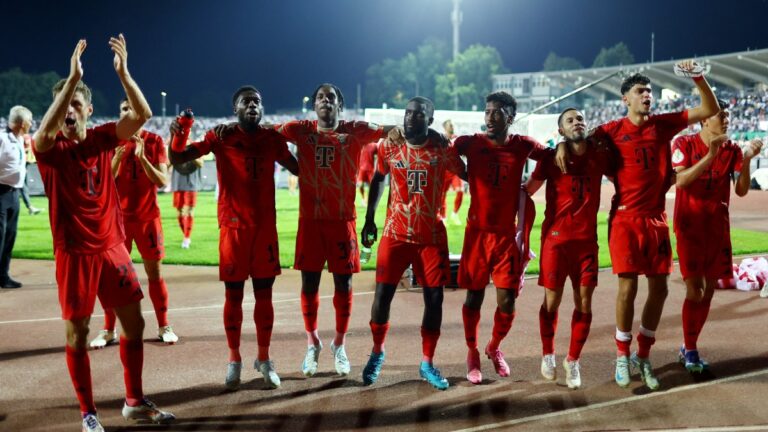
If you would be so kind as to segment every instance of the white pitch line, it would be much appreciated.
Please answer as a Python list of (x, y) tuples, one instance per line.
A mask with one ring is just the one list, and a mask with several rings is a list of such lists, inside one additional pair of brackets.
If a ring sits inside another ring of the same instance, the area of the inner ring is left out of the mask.
[[(0, 325), (11, 324), (18, 324), (44, 322), (55, 321), (62, 321), (62, 317), (56, 317), (52, 318), (46, 318), (32, 319), (18, 320), (0, 321)], [(218, 304), (214, 305), (173, 308), (168, 309), (168, 312), (180, 312), (200, 310), (222, 308), (224, 304)], [(278, 300), (273, 300), (273, 304), (282, 303), (295, 302), (300, 300), (300, 296), (299, 298), (282, 299)], [(375, 291), (357, 292), (353, 292), (353, 296), (358, 296), (375, 294)], [(146, 310), (141, 313), (147, 315), (154, 315), (154, 310)], [(334, 295), (327, 295), (325, 296), (320, 296), (320, 299), (332, 299)], [(90, 316), (93, 318), (105, 317), (103, 314), (95, 314)], [(249, 306), (255, 304), (252, 302), (244, 302), (243, 306)]]
[[(477, 432), (513, 426), (525, 423), (553, 418), (565, 415), (571, 415), (587, 411), (653, 398), (715, 385), (746, 379), (768, 374), (768, 369), (765, 369), (741, 375), (718, 379), (702, 383), (694, 384), (678, 387), (662, 392), (657, 392), (604, 402), (599, 403), (592, 405), (555, 412), (531, 416), (464, 429), (454, 430), (454, 432)], [(690, 429), (703, 431), (714, 430), (731, 430), (735, 431), (760, 430), (765, 430), (765, 426), (743, 426), (747, 428), (756, 428), (754, 429), (725, 429), (721, 428), (711, 429)], [(688, 429), (680, 429), (686, 431), (691, 431)]]

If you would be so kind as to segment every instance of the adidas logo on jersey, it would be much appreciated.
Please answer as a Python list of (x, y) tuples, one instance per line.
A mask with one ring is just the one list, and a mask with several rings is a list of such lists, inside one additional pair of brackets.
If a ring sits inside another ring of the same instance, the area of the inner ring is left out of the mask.
[(401, 160), (397, 160), (394, 165), (395, 168), (401, 169), (405, 169), (406, 167), (403, 161)]

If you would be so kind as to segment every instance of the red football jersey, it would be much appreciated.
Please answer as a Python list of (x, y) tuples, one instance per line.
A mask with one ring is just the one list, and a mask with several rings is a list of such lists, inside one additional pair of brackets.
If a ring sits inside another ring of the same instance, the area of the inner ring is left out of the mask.
[(360, 160), (360, 171), (373, 171), (375, 168), (375, 156), (377, 152), (378, 142), (371, 142), (365, 145), (361, 153)]
[(250, 227), (262, 224), (276, 224), (274, 169), (274, 163), (291, 157), (285, 138), (274, 130), (260, 127), (255, 133), (247, 133), (238, 126), (235, 131), (220, 141), (213, 130), (209, 130), (202, 141), (190, 144), (196, 146), (201, 156), (213, 152), (216, 157), (217, 174), (219, 183), (218, 218), (220, 226), (226, 226), (231, 228)]
[(35, 151), (39, 169), (49, 201), (49, 217), (54, 243), (54, 249), (76, 254), (92, 254), (104, 251), (123, 242), (125, 238), (123, 222), (118, 195), (111, 169), (111, 152), (119, 143), (116, 133), (115, 123), (107, 123), (86, 131), (86, 139), (82, 142), (70, 141), (60, 132), (56, 137), (54, 146), (46, 152), (40, 153)]
[(300, 218), (309, 218), (317, 220), (352, 220), (356, 218), (355, 202), (356, 186), (361, 151), (364, 145), (381, 137), (383, 128), (372, 123), (340, 121), (335, 130), (323, 130), (318, 128), (317, 121), (306, 121), (293, 121), (277, 127), (278, 131), (290, 141), (296, 144), (299, 166)]
[[(146, 221), (153, 220), (161, 215), (157, 203), (157, 186), (150, 181), (135, 153), (135, 143), (131, 141), (125, 141), (120, 144), (125, 146), (125, 153), (118, 174), (115, 179), (120, 200), (121, 207), (125, 221)], [(140, 136), (144, 141), (144, 152), (147, 159), (153, 166), (169, 163), (162, 138), (158, 135), (142, 129)]]
[[(709, 216), (720, 217), (727, 214), (730, 198), (732, 173), (741, 169), (743, 158), (741, 148), (730, 140), (721, 146), (715, 158), (707, 169), (695, 180), (685, 188), (677, 188), (676, 192), (674, 222), (676, 227), (692, 225)], [(672, 166), (688, 168), (699, 162), (709, 152), (709, 147), (701, 138), (700, 133), (678, 137), (674, 142), (672, 152)]]
[(518, 196), (520, 191), (522, 174), (528, 158), (539, 160), (547, 154), (552, 152), (529, 136), (513, 135), (509, 136), (503, 145), (498, 145), (484, 134), (477, 134), (469, 136), (462, 136), (456, 139), (454, 145), (458, 153), (465, 156), (467, 160), (467, 172), (471, 198), (467, 224), (480, 230), (512, 234), (516, 231), (515, 222), (518, 210)]
[(650, 116), (642, 126), (636, 126), (627, 117), (598, 126), (594, 133), (595, 140), (600, 140), (608, 137), (615, 147), (617, 155), (615, 179), (616, 195), (614, 199), (615, 210), (636, 215), (660, 215), (665, 209), (665, 194), (671, 185), (672, 171), (670, 158), (671, 141), (674, 136), (687, 127), (688, 111), (677, 112)]
[(607, 169), (607, 152), (597, 150), (594, 144), (590, 143), (585, 153), (581, 155), (570, 154), (569, 172), (564, 175), (554, 162), (554, 152), (540, 161), (532, 174), (533, 179), (546, 181), (546, 204), (545, 217), (542, 227), (542, 242), (545, 238), (555, 241), (584, 240), (597, 240), (597, 214), (600, 203), (601, 180)]
[(435, 138), (429, 138), (423, 145), (415, 146), (405, 143), (394, 143), (388, 139), (379, 144), (377, 168), (381, 174), (390, 174), (390, 193), (387, 215), (383, 235), (402, 241), (420, 244), (439, 244), (446, 241), (446, 231), (439, 214), (442, 202), (443, 188), (446, 170), (459, 174), (464, 170), (464, 164), (453, 147), (449, 147)]

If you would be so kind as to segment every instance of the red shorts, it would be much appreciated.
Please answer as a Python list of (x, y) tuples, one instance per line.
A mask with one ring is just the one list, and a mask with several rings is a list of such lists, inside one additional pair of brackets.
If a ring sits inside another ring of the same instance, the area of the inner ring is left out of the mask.
[(619, 213), (612, 218), (609, 230), (609, 247), (614, 274), (631, 273), (650, 275), (669, 275), (672, 270), (672, 256), (670, 243), (669, 230), (665, 213), (655, 216), (639, 216), (623, 215)]
[(355, 220), (343, 221), (324, 221), (300, 218), (298, 228), (295, 251), (295, 260), (294, 269), (312, 272), (321, 272), (327, 262), (329, 272), (336, 274), (351, 274), (360, 272), (360, 262)]
[(55, 251), (56, 278), (58, 286), (59, 300), (62, 311), (62, 318), (66, 320), (78, 319), (88, 317), (92, 314), (97, 294), (104, 309), (119, 307), (138, 302), (144, 297), (133, 265), (125, 246), (121, 243), (105, 251), (90, 255), (72, 254), (60, 249)]
[(374, 170), (372, 167), (370, 170), (361, 168), (358, 173), (357, 183), (360, 184), (365, 183), (370, 184), (374, 174)]
[(520, 274), (522, 270), (519, 250), (513, 234), (506, 234), (482, 231), (468, 226), (465, 231), (465, 235), (461, 258), (458, 272), (457, 281), (460, 287), (472, 290), (481, 290), (485, 288), (491, 279), (497, 288), (519, 290), (520, 284)]
[(698, 229), (691, 227), (684, 229), (676, 229), (677, 249), (681, 274), (684, 280), (693, 277), (704, 277), (708, 279), (732, 278), (732, 253), (729, 224), (724, 224), (717, 223), (699, 225)]
[(174, 208), (180, 210), (184, 207), (189, 207), (193, 208), (196, 206), (197, 198), (197, 191), (174, 191), (173, 194), (173, 204)]
[(381, 241), (377, 255), (376, 282), (393, 285), (399, 283), (405, 270), (411, 265), (418, 284), (425, 287), (438, 287), (446, 285), (450, 279), (450, 264), (448, 254), (447, 240), (442, 244), (427, 245), (410, 243), (393, 239), (385, 235)]
[(160, 260), (164, 258), (164, 247), (162, 226), (160, 217), (148, 221), (124, 222), (126, 237), (125, 246), (129, 253), (132, 249), (132, 245), (134, 241), (142, 258), (146, 260)]
[(540, 262), (540, 273), (538, 281), (539, 285), (552, 290), (559, 290), (563, 288), (567, 277), (569, 277), (574, 289), (582, 286), (593, 288), (597, 286), (598, 270), (598, 243), (594, 240), (575, 240), (558, 242), (547, 240), (541, 245)]
[(220, 242), (219, 246), (220, 256), (219, 272), (221, 281), (230, 282), (246, 281), (249, 277), (258, 279), (275, 277), (281, 273), (277, 234), (275, 224), (263, 224), (259, 226), (250, 227), (232, 228), (224, 226), (220, 227)]

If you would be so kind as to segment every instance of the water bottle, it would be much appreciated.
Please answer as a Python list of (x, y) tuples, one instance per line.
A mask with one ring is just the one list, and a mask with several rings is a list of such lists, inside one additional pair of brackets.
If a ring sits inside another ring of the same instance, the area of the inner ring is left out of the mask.
[(188, 108), (177, 116), (177, 120), (182, 129), (181, 133), (173, 136), (171, 147), (172, 151), (177, 152), (183, 152), (186, 147), (186, 143), (190, 133), (191, 127), (194, 122), (194, 115), (191, 109)]
[(362, 246), (360, 252), (360, 263), (363, 264), (367, 263), (370, 260), (372, 252), (372, 248), (370, 247)]

